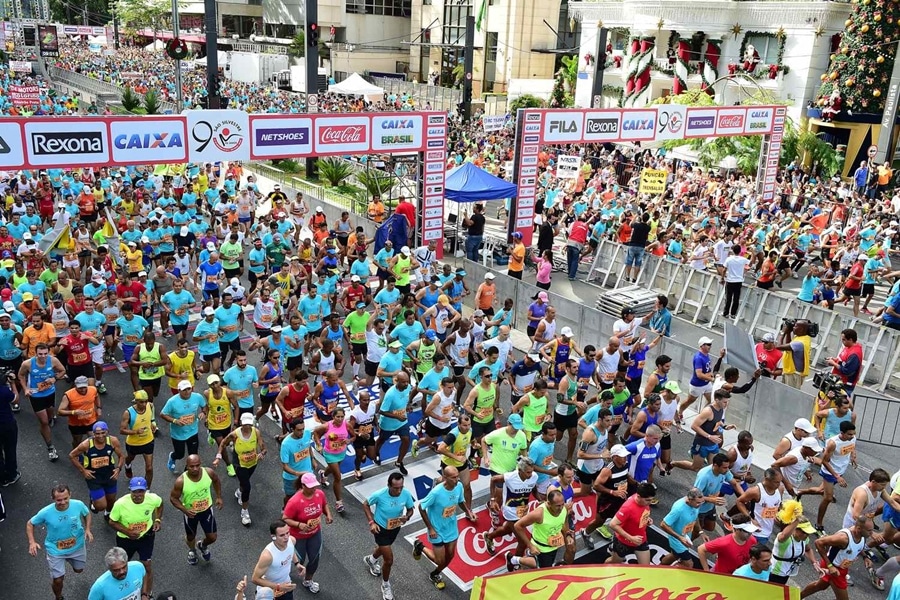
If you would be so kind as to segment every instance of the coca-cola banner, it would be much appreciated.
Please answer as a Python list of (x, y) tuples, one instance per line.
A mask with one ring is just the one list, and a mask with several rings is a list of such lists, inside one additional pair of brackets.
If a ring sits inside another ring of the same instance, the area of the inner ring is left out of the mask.
[(482, 600), (507, 600), (511, 598), (526, 600), (573, 600), (590, 598), (594, 600), (655, 599), (757, 600), (763, 599), (800, 600), (800, 589), (746, 578), (691, 570), (630, 565), (593, 565), (563, 567), (534, 570), (523, 570), (477, 580), (471, 598)]

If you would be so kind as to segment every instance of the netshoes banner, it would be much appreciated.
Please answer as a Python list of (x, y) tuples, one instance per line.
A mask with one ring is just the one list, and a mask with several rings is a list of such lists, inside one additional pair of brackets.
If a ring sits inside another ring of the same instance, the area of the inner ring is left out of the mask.
[(620, 565), (601, 565), (597, 566), (574, 566), (535, 570), (525, 570), (502, 575), (475, 579), (470, 600), (507, 600), (514, 598), (525, 600), (770, 600), (800, 600), (800, 589), (736, 577), (667, 567)]

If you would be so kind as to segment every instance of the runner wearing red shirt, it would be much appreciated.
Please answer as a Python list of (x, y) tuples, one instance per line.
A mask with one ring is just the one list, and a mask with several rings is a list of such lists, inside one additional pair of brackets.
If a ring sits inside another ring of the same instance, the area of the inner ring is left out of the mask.
[(410, 229), (414, 228), (416, 223), (416, 210), (412, 203), (407, 201), (403, 195), (398, 198), (398, 203), (395, 209), (395, 213), (405, 216), (408, 222)]
[(146, 287), (139, 282), (131, 279), (130, 273), (123, 271), (122, 276), (122, 281), (116, 287), (117, 296), (124, 302), (129, 302), (133, 305), (135, 314), (143, 315), (142, 308), (142, 303), (141, 299), (143, 294), (146, 293)]
[(69, 380), (74, 382), (78, 376), (86, 376), (90, 385), (94, 385), (95, 375), (89, 344), (96, 344), (100, 342), (92, 335), (82, 331), (80, 322), (73, 319), (69, 323), (70, 334), (61, 338), (58, 345), (65, 350), (66, 369)]
[(609, 558), (604, 562), (608, 564), (623, 563), (628, 555), (635, 554), (640, 565), (650, 565), (650, 553), (647, 541), (647, 529), (652, 523), (650, 516), (652, 500), (657, 496), (657, 487), (651, 483), (645, 482), (637, 485), (637, 492), (625, 501), (609, 524), (609, 528), (615, 533)]
[[(752, 534), (761, 530), (752, 523), (749, 516), (743, 515), (738, 515), (732, 518), (733, 533), (703, 544), (697, 549), (702, 570), (722, 574), (732, 574), (735, 570), (749, 562), (750, 556), (750, 549), (758, 542)], [(718, 555), (714, 566), (710, 569), (708, 559), (710, 554)]]
[(859, 257), (851, 266), (843, 287), (842, 296), (835, 302), (843, 302), (845, 305), (852, 297), (853, 301), (853, 315), (858, 317), (859, 313), (859, 302), (861, 293), (865, 262), (868, 258), (865, 253), (860, 253)]
[(314, 593), (319, 592), (319, 584), (311, 579), (318, 568), (323, 543), (321, 526), (323, 514), (327, 524), (333, 523), (333, 517), (323, 492), (318, 488), (320, 484), (315, 475), (311, 473), (304, 473), (300, 479), (301, 486), (300, 493), (294, 494), (284, 507), (282, 519), (289, 526), (291, 535), (296, 540), (295, 551), (300, 560), (306, 562), (306, 571), (302, 585)]

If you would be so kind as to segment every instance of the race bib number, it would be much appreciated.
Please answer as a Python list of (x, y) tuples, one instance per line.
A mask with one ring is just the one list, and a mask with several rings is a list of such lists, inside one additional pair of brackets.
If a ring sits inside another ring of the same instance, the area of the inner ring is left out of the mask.
[(691, 522), (683, 527), (682, 534), (682, 535), (686, 536), (690, 534), (693, 530), (695, 523), (696, 522)]
[(221, 331), (228, 333), (234, 332), (238, 330), (238, 325), (234, 324), (233, 325), (229, 325), (221, 327)]
[(210, 333), (207, 338), (208, 342), (212, 343), (216, 343), (218, 339), (218, 335), (214, 333)]
[(401, 527), (403, 519), (399, 518), (388, 519), (386, 528), (390, 530), (395, 529)]
[(774, 519), (776, 516), (778, 511), (778, 507), (764, 507), (761, 512), (762, 519)]
[[(333, 413), (336, 409), (338, 405), (338, 401), (332, 401), (334, 402), (330, 402), (326, 405), (326, 409), (328, 413)], [(401, 411), (403, 412), (403, 416), (405, 419), (405, 411)]]
[(853, 562), (854, 561), (850, 559), (846, 559), (842, 561), (840, 565), (837, 566), (842, 569), (849, 569)]
[(184, 308), (179, 308), (174, 311), (175, 316), (176, 315), (181, 316), (185, 314), (186, 313), (186, 309)]
[(261, 317), (261, 321), (264, 323), (268, 323), (272, 321), (272, 315), (270, 314), (262, 314)]
[(659, 422), (659, 426), (663, 429), (668, 429), (672, 426), (673, 422), (674, 421), (668, 420), (664, 420)]
[(68, 326), (68, 322), (66, 321), (60, 320), (58, 321), (54, 321), (53, 324), (55, 329), (60, 330), (65, 330)]
[(445, 416), (448, 416), (453, 413), (454, 407), (451, 403), (450, 405), (444, 406), (442, 409), (441, 414)]
[(469, 348), (459, 349), (459, 354), (460, 358), (467, 358), (469, 352)]
[(219, 425), (224, 425), (228, 423), (229, 419), (229, 412), (224, 412), (217, 413), (212, 415), (212, 423)]
[(194, 423), (195, 419), (195, 415), (191, 414), (181, 417), (184, 421), (180, 424), (184, 426), (190, 425)]
[(553, 456), (548, 456), (544, 458), (542, 462), (543, 466), (547, 466), (551, 465), (553, 460)]
[(246, 389), (238, 391), (238, 397), (241, 398), (245, 398), (249, 397), (250, 393), (250, 390)]
[(516, 514), (517, 518), (521, 518), (524, 517), (527, 512), (527, 505), (520, 505), (516, 506)]
[(250, 464), (256, 462), (257, 458), (257, 451), (251, 451), (249, 452), (244, 452), (239, 455), (240, 462), (246, 464)]
[(135, 344), (139, 343), (140, 339), (138, 336), (134, 335), (125, 335), (125, 341), (130, 344)]
[(306, 459), (310, 457), (310, 450), (311, 449), (307, 448), (294, 453), (294, 462), (299, 462)]
[(147, 530), (148, 526), (147, 522), (137, 522), (129, 525), (128, 528), (129, 531), (141, 535)]
[(480, 418), (486, 418), (493, 413), (493, 407), (484, 407), (479, 409), (475, 414)]
[(627, 487), (628, 485), (627, 481), (621, 481), (616, 484), (615, 489), (617, 491), (627, 491)]
[(72, 537), (56, 541), (56, 546), (58, 550), (68, 550), (74, 548), (77, 542), (76, 538)]
[(275, 383), (270, 383), (268, 386), (268, 390), (269, 394), (272, 394), (277, 392), (281, 390), (282, 389), (282, 385), (279, 381)]
[(316, 529), (320, 526), (321, 522), (321, 518), (317, 517), (309, 520), (306, 523), (307, 527), (312, 530)]
[(363, 333), (353, 333), (350, 336), (352, 342), (359, 343), (365, 341), (365, 334)]
[(449, 506), (445, 508), (442, 512), (442, 517), (446, 519), (446, 518), (450, 518), (454, 515), (456, 510), (456, 506), (455, 505), (453, 506)]
[(309, 316), (308, 320), (312, 322), (315, 322), (319, 320), (319, 316), (321, 316), (317, 313)]
[(37, 388), (38, 391), (44, 391), (48, 390), (53, 387), (54, 383), (53, 383), (48, 380), (45, 380), (38, 383)]
[(650, 521), (650, 511), (648, 510), (642, 513), (640, 521), (640, 527), (643, 528), (648, 526)]
[(602, 381), (606, 383), (612, 383), (615, 377), (616, 373), (602, 373), (600, 376)]
[(358, 434), (361, 435), (369, 435), (372, 433), (373, 427), (370, 423), (369, 425), (360, 425), (358, 429)]
[(850, 444), (841, 448), (841, 455), (848, 455), (855, 451), (855, 444)]
[(194, 512), (200, 512), (204, 511), (210, 507), (210, 503), (208, 499), (199, 499), (201, 500), (196, 500), (192, 503), (191, 507)]
[(549, 419), (549, 415), (545, 413), (545, 414), (538, 415), (535, 419), (536, 425), (540, 425)]
[(92, 458), (90, 464), (92, 469), (97, 469), (109, 466), (110, 462), (109, 457), (96, 457)]
[(565, 541), (564, 542), (564, 537), (562, 533), (559, 533), (548, 537), (547, 545), (554, 548), (558, 548), (564, 545)]

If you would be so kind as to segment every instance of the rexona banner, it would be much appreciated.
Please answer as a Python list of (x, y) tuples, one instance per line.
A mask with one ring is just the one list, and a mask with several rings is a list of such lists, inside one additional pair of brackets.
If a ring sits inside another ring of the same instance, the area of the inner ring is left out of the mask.
[(736, 577), (668, 567), (643, 567), (627, 565), (605, 565), (601, 566), (581, 566), (522, 571), (501, 575), (476, 579), (469, 600), (507, 600), (514, 598), (525, 600), (784, 600), (800, 600), (800, 589)]

